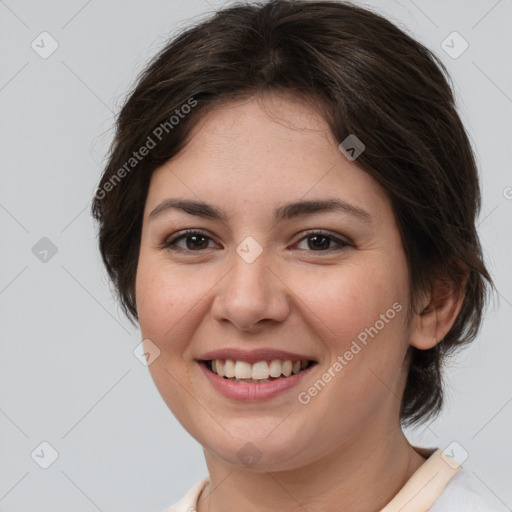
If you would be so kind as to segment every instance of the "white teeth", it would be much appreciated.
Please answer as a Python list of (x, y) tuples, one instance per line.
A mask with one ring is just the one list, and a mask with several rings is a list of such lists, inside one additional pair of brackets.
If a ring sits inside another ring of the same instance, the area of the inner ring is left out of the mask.
[(291, 375), (292, 369), (292, 362), (289, 360), (287, 360), (282, 363), (282, 374), (287, 377)]
[(229, 359), (225, 361), (224, 368), (224, 375), (229, 378), (232, 378), (236, 376), (235, 373), (235, 362), (232, 360), (229, 360)]
[(272, 360), (270, 364), (270, 370), (269, 374), (270, 376), (275, 378), (280, 377), (281, 373), (281, 367), (282, 369), (281, 361), (277, 360)]
[(216, 359), (211, 361), (211, 367), (212, 371), (222, 377), (226, 377), (236, 381), (248, 381), (269, 382), (269, 377), (278, 378), (282, 376), (286, 377), (297, 374), (308, 366), (309, 360), (301, 360), (293, 362), (290, 360), (283, 360), (261, 361), (251, 364), (245, 361), (236, 361), (228, 359), (226, 360)]
[(268, 379), (269, 375), (269, 369), (268, 365), (266, 361), (259, 361), (261, 362), (257, 362), (252, 365), (252, 379)]
[(250, 363), (243, 361), (236, 361), (234, 371), (234, 376), (238, 379), (248, 379), (252, 378), (252, 367)]

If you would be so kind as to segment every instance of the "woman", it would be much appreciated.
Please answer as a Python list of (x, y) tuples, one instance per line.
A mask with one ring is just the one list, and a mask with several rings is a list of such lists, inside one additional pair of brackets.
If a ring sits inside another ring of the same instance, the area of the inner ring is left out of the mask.
[(460, 465), (464, 447), (411, 447), (400, 426), (422, 423), (438, 413), (442, 404), (441, 366), (447, 355), (476, 337), (491, 279), (483, 262), (475, 221), (480, 205), (478, 176), (472, 149), (456, 109), (444, 66), (432, 53), (381, 16), (347, 3), (273, 0), (268, 3), (230, 6), (173, 39), (145, 70), (120, 113), (110, 156), (94, 200), (93, 213), (99, 223), (100, 252), (127, 314), (140, 324), (150, 371), (161, 396), (183, 426), (203, 447), (209, 474), (168, 511), (290, 510), (331, 511), (420, 511), (496, 510), (474, 493)]

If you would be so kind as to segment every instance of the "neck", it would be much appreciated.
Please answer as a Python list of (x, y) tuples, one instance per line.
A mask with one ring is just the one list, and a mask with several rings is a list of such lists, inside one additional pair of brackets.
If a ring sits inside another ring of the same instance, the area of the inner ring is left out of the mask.
[(203, 491), (198, 504), (198, 512), (223, 512), (287, 510), (293, 512), (302, 512), (306, 509), (312, 512), (341, 512), (379, 511), (390, 501), (425, 460), (414, 450), (398, 427), (394, 435), (370, 436), (360, 436), (349, 444), (330, 451), (327, 455), (306, 466), (290, 470), (274, 472), (258, 472), (236, 468), (228, 464), (205, 448), (205, 455), (210, 477), (209, 486)]

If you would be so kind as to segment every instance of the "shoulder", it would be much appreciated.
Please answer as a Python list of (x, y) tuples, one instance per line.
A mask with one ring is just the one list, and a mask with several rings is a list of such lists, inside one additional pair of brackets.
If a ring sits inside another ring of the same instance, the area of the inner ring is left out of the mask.
[(198, 499), (202, 491), (209, 481), (209, 477), (207, 476), (202, 479), (194, 484), (180, 500), (161, 512), (196, 512), (196, 508)]
[(463, 468), (451, 479), (442, 493), (429, 510), (429, 512), (503, 512), (509, 510), (491, 490), (479, 479)]

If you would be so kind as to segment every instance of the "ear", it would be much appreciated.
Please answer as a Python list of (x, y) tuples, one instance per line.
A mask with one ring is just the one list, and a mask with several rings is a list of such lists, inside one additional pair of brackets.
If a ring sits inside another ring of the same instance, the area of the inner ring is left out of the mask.
[(420, 311), (414, 314), (410, 336), (410, 344), (418, 349), (425, 350), (432, 348), (444, 338), (451, 328), (455, 321), (463, 303), (465, 287), (469, 273), (464, 271), (460, 276), (458, 281), (453, 278), (439, 279), (435, 279), (432, 284), (431, 293), (423, 297)]

